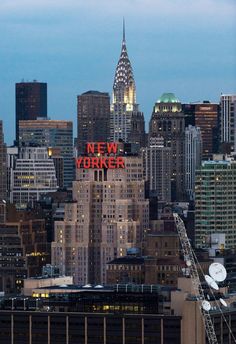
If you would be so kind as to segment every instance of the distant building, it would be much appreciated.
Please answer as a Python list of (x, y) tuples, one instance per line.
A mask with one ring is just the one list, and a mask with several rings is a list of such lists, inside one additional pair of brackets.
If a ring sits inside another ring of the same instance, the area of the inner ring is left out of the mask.
[(195, 208), (195, 243), (196, 247), (208, 247), (209, 243), (208, 239), (212, 233), (225, 233), (225, 238), (226, 248), (236, 248), (236, 239), (235, 235), (236, 229), (236, 214), (235, 210), (236, 198), (236, 185), (235, 181), (236, 177), (236, 162), (231, 159), (223, 160), (223, 156), (218, 156), (214, 161), (203, 161), (201, 166), (197, 171), (196, 175), (195, 190), (196, 201)]
[(172, 164), (171, 173), (172, 195), (172, 201), (178, 200), (182, 200), (184, 197), (184, 142), (185, 136), (184, 132), (185, 128), (185, 118), (182, 110), (180, 101), (177, 99), (173, 93), (164, 93), (158, 100), (155, 104), (152, 115), (149, 125), (149, 139), (153, 137), (163, 137), (164, 141), (164, 146), (170, 148), (171, 152), (171, 166)]
[[(0, 334), (3, 344), (14, 340), (14, 344), (19, 344), (23, 341), (34, 343), (35, 338), (40, 338), (40, 343), (66, 343), (69, 337), (70, 344), (84, 343), (105, 344), (135, 343), (162, 344), (181, 344), (181, 337), (182, 317), (170, 314), (170, 293), (173, 288), (168, 287), (141, 285), (136, 286), (128, 285), (118, 285), (113, 287), (93, 286), (62, 286), (39, 289), (34, 298), (27, 298), (23, 296), (16, 299), (4, 298), (0, 306)], [(21, 326), (25, 327), (23, 332)], [(182, 344), (190, 344), (185, 342)]]
[(26, 259), (22, 243), (17, 224), (0, 224), (0, 257), (1, 255), (0, 264), (0, 291), (3, 291), (7, 294), (13, 294), (17, 293), (19, 294), (23, 286), (23, 279), (27, 277)]
[(220, 100), (220, 138), (221, 144), (228, 144), (229, 148), (228, 149), (228, 153), (233, 150), (236, 151), (236, 94), (222, 94)]
[(19, 137), (19, 120), (35, 120), (39, 117), (47, 118), (47, 83), (43, 83), (35, 81), (31, 82), (24, 82), (16, 83), (15, 87), (15, 91), (16, 103), (15, 102), (16, 110), (16, 142), (18, 142)]
[(172, 162), (171, 147), (164, 147), (164, 140), (162, 136), (158, 137), (151, 137), (148, 147), (143, 150), (145, 173), (146, 179), (148, 183), (149, 187), (149, 191), (157, 196), (159, 204), (161, 202), (167, 203), (171, 201), (171, 188)]
[(136, 88), (131, 63), (127, 51), (125, 35), (125, 28), (123, 25), (123, 36), (121, 54), (116, 69), (113, 87), (113, 95), (111, 107), (110, 128), (110, 141), (117, 141), (121, 140), (124, 142), (138, 143), (140, 147), (144, 147), (145, 143), (145, 126), (143, 113), (139, 111), (139, 107), (136, 101)]
[(56, 173), (58, 177), (58, 186), (63, 187), (71, 187), (74, 179), (74, 170), (73, 147), (73, 124), (71, 121), (57, 120), (49, 120), (45, 119), (41, 120), (38, 119), (36, 120), (19, 121), (19, 147), (32, 146), (47, 147), (49, 156), (54, 160), (55, 165), (56, 169)]
[[(73, 198), (74, 202), (65, 204), (65, 216), (64, 221), (55, 221), (55, 239), (52, 245), (52, 263), (60, 268), (62, 274), (70, 275), (74, 277), (75, 283), (81, 284), (94, 283), (106, 283), (106, 263), (116, 257), (125, 256), (127, 248), (136, 247), (140, 247), (141, 243), (149, 224), (148, 202), (145, 198), (144, 187), (143, 166), (142, 159), (136, 156), (124, 156), (118, 154), (118, 156), (114, 155), (112, 159), (121, 159), (124, 163), (124, 168), (98, 168), (98, 166), (94, 168), (77, 168), (77, 178), (73, 185)], [(90, 163), (90, 158), (86, 157), (84, 163)], [(95, 154), (91, 159), (98, 159)], [(99, 159), (104, 159), (104, 156), (100, 156)]]
[(208, 101), (204, 101), (206, 102), (200, 103), (195, 105), (195, 126), (200, 128), (202, 139), (202, 159), (206, 160), (208, 159), (212, 159), (213, 154), (218, 153), (219, 133), (219, 104), (213, 104)]
[(25, 208), (29, 205), (33, 205), (35, 201), (38, 201), (41, 195), (50, 192), (55, 192), (57, 189), (57, 182), (55, 168), (53, 160), (48, 157), (47, 148), (43, 147), (25, 147), (20, 150), (18, 159), (16, 159), (14, 168), (11, 174), (12, 174), (10, 197), (10, 202), (16, 204), (16, 207), (20, 209)]
[(77, 136), (78, 154), (84, 153), (84, 149), (87, 142), (104, 142), (109, 141), (110, 129), (110, 97), (108, 93), (95, 91), (89, 91), (82, 94), (77, 97), (77, 120), (78, 124), (77, 131)]
[(187, 197), (192, 201), (195, 197), (195, 177), (196, 169), (200, 166), (201, 162), (202, 152), (202, 141), (200, 128), (189, 125), (185, 130), (185, 186)]
[(4, 142), (3, 126), (3, 122), (1, 120), (0, 123), (0, 209), (0, 222), (5, 222), (3, 221), (4, 217), (4, 205), (7, 198), (7, 175), (6, 156), (6, 146)]

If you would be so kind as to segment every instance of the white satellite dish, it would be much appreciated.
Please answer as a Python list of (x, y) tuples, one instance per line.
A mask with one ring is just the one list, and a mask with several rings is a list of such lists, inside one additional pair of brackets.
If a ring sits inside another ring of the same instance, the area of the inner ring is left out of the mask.
[(219, 290), (219, 288), (217, 284), (214, 280), (213, 278), (208, 275), (203, 276), (205, 277), (205, 280), (210, 287), (216, 290)]
[(186, 264), (189, 268), (192, 264), (190, 260), (187, 260), (186, 263)]
[(217, 262), (213, 263), (212, 263), (209, 268), (209, 273), (212, 278), (217, 282), (222, 282), (226, 279), (227, 275), (227, 273), (225, 267), (221, 264)]
[(208, 301), (204, 300), (202, 303), (202, 308), (206, 311), (210, 311), (211, 307), (210, 303)]
[(228, 307), (228, 305), (224, 299), (221, 298), (219, 299), (221, 303), (224, 307)]

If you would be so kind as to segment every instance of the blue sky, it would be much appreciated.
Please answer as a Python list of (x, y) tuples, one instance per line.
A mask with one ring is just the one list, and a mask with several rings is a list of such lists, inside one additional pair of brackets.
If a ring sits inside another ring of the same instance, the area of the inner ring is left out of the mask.
[(53, 119), (72, 119), (76, 128), (76, 96), (90, 89), (111, 92), (115, 69), (120, 53), (122, 34), (122, 17), (126, 18), (126, 35), (128, 51), (134, 71), (137, 90), (137, 99), (148, 123), (156, 99), (164, 92), (174, 92), (182, 102), (191, 102), (202, 100), (218, 101), (221, 93), (236, 93), (236, 4), (235, 0), (74, 0), (1, 0), (0, 5), (0, 118), (3, 119), (6, 142), (11, 145), (14, 135), (15, 107), (15, 82), (37, 79), (48, 83), (48, 115)]

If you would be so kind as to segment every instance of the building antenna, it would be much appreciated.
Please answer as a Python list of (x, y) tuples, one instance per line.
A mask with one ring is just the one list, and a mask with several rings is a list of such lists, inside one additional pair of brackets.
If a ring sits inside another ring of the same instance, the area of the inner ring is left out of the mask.
[(123, 16), (123, 42), (125, 42), (125, 19)]

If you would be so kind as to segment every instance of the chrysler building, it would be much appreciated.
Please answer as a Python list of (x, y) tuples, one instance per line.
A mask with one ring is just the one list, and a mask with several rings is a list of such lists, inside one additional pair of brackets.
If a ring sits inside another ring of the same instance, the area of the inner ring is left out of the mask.
[(142, 112), (139, 112), (138, 105), (136, 102), (136, 90), (132, 67), (129, 58), (126, 45), (125, 30), (125, 25), (123, 21), (123, 36), (121, 54), (116, 69), (113, 87), (113, 94), (111, 107), (110, 130), (110, 137), (111, 141), (117, 141), (121, 140), (127, 142), (137, 143), (141, 146), (144, 146), (145, 142), (145, 130), (144, 117)]

